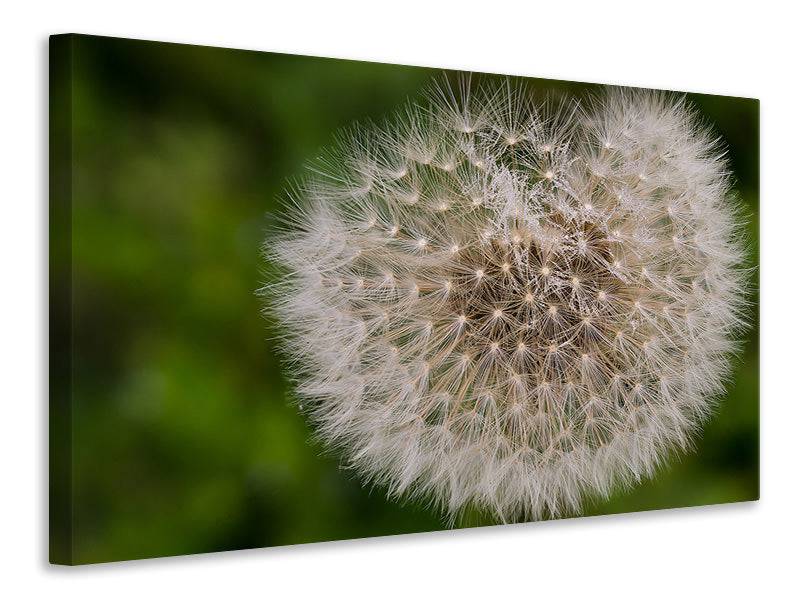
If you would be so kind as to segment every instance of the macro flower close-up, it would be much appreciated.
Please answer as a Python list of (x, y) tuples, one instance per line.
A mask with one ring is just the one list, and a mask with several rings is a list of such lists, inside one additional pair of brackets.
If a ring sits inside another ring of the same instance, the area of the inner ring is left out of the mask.
[(452, 522), (471, 507), (502, 523), (581, 514), (587, 496), (601, 497), (649, 478), (677, 453), (689, 451), (725, 389), (740, 336), (747, 323), (746, 247), (723, 148), (684, 98), (670, 93), (615, 88), (578, 98), (537, 102), (532, 89), (512, 80), (478, 85), (463, 77), (454, 83), (442, 79), (383, 123), (352, 126), (310, 166), (311, 174), (291, 189), (279, 231), (265, 243), (265, 254), (284, 274), (265, 288), (268, 308), (280, 322), (286, 373), (320, 440), (342, 456), (343, 464), (398, 499), (415, 498), (432, 504)]
[(747, 98), (72, 34), (51, 39), (50, 384), (51, 561), (76, 564), (363, 538), (751, 501), (760, 497), (759, 360), (759, 101)]

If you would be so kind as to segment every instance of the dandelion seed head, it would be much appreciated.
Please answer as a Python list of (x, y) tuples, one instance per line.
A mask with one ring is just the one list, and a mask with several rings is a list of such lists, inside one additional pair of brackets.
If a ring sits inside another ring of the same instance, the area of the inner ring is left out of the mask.
[(745, 291), (740, 223), (720, 153), (683, 99), (659, 93), (612, 90), (574, 110), (534, 105), (525, 89), (508, 84), (457, 93), (444, 82), (435, 87), (424, 103), (408, 105), (387, 126), (355, 128), (334, 147), (297, 194), (285, 230), (267, 243), (266, 253), (286, 274), (266, 290), (276, 316), (283, 324), (287, 371), (297, 383), (297, 393), (321, 440), (340, 451), (350, 467), (394, 497), (425, 497), (453, 518), (472, 505), (506, 522), (580, 513), (583, 500), (650, 477), (673, 450), (686, 448), (723, 389), (737, 337), (744, 327)]

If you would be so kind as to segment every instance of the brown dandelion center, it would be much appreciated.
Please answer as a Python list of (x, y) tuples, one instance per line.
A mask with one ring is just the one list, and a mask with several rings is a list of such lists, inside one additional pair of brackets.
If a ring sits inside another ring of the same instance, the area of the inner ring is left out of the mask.
[[(553, 225), (553, 235), (561, 241), (545, 245), (534, 240), (518, 238), (518, 243), (493, 240), (459, 255), (447, 298), (452, 314), (460, 318), (464, 326), (454, 352), (483, 361), (486, 379), (511, 378), (521, 389), (546, 383), (560, 389), (572, 383), (597, 388), (620, 370), (614, 353), (609, 351), (617, 332), (625, 324), (617, 303), (633, 297), (633, 291), (621, 281), (610, 266), (614, 261), (611, 242), (594, 224), (585, 223), (571, 232), (559, 224)], [(594, 381), (585, 375), (588, 367), (598, 374)], [(479, 393), (480, 378), (476, 378), (472, 393)]]

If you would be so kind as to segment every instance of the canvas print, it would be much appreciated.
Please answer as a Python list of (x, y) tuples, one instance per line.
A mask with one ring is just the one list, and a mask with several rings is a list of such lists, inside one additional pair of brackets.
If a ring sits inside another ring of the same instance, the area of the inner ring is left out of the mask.
[(749, 99), (77, 35), (60, 35), (50, 40), (50, 550), (52, 563), (82, 564), (756, 500), (758, 496), (758, 101)]

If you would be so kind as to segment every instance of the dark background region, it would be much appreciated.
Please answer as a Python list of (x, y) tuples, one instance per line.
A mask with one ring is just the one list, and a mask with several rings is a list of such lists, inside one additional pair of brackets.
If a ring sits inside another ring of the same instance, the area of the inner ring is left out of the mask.
[[(288, 178), (301, 176), (308, 158), (315, 157), (338, 129), (356, 120), (378, 119), (423, 89), (440, 72), (421, 68), (94, 37), (72, 37), (72, 214), (71, 218), (72, 414), (72, 561), (86, 563), (443, 529), (445, 521), (422, 505), (389, 503), (381, 491), (365, 488), (312, 441), (308, 425), (291, 404), (291, 391), (281, 372), (271, 323), (261, 316), (261, 301), (255, 293), (268, 276), (258, 253)], [(588, 515), (756, 499), (758, 495), (758, 325), (750, 331), (727, 395), (690, 454), (675, 457), (653, 480), (588, 506)], [(748, 210), (752, 266), (758, 263), (758, 103), (752, 100), (692, 94), (689, 98), (727, 144), (738, 191)], [(534, 88), (557, 94), (581, 94), (596, 86), (530, 79)], [(753, 271), (753, 322), (757, 321), (757, 273)]]

